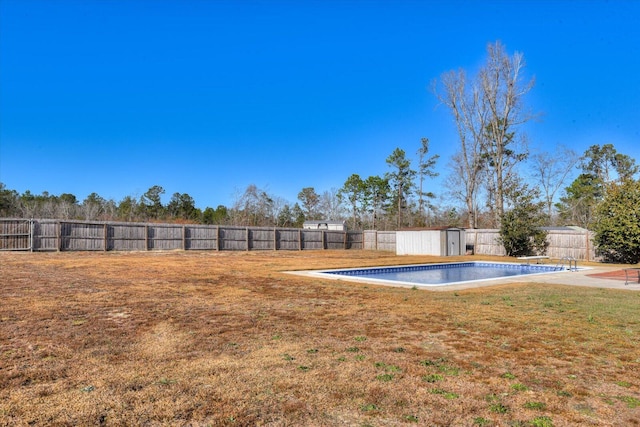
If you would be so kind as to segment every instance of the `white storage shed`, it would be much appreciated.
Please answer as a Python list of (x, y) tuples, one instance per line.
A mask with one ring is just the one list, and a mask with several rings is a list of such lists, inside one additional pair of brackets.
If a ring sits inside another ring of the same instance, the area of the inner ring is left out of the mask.
[(402, 230), (396, 231), (396, 251), (397, 255), (424, 255), (445, 256), (464, 255), (466, 252), (466, 238), (464, 229), (456, 228), (446, 228), (444, 229), (422, 229)]
[(345, 221), (327, 221), (329, 220), (311, 221), (312, 220), (303, 222), (303, 229), (321, 230), (336, 231), (346, 231), (347, 229)]

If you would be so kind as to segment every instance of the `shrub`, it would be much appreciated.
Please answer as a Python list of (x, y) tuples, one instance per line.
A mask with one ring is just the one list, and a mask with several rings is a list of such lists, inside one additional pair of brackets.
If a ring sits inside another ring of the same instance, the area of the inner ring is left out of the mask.
[(543, 203), (533, 201), (537, 194), (535, 190), (531, 191), (525, 186), (511, 193), (511, 202), (513, 207), (502, 215), (498, 241), (503, 245), (508, 256), (525, 256), (535, 254), (545, 254), (548, 245), (547, 238), (547, 232), (539, 228), (546, 223), (546, 217), (543, 211), (544, 207)]
[(640, 260), (640, 182), (629, 179), (620, 184), (612, 183), (606, 189), (604, 198), (596, 209), (596, 218), (594, 228), (594, 241), (597, 246), (598, 254), (602, 256), (605, 261), (632, 264), (637, 264)]

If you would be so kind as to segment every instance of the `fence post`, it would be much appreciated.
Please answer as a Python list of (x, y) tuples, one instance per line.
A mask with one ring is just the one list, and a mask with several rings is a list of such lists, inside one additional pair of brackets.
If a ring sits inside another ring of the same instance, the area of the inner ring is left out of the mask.
[(104, 223), (103, 234), (104, 239), (103, 242), (103, 251), (105, 251), (106, 253), (108, 246), (108, 227), (106, 222)]
[(35, 228), (34, 225), (34, 221), (35, 220), (31, 219), (29, 221), (29, 240), (30, 252), (33, 252), (34, 250), (33, 246), (34, 244), (34, 236), (33, 236)]
[(277, 250), (277, 229), (275, 226), (273, 230), (273, 235), (274, 251)]
[(585, 237), (586, 241), (585, 243), (586, 251), (585, 257), (587, 262), (590, 261), (590, 244), (589, 240), (590, 240), (589, 232), (588, 229), (585, 233)]
[(149, 245), (149, 226), (147, 225), (145, 225), (145, 250), (148, 251), (150, 250)]
[(249, 239), (250, 241), (249, 234), (249, 227), (245, 227), (246, 231), (246, 251), (248, 251), (250, 250)]
[(62, 247), (62, 222), (58, 221), (57, 224), (56, 230), (57, 238), (57, 251), (60, 252)]
[(474, 256), (477, 252), (478, 237), (478, 233), (476, 229), (474, 235), (474, 247), (473, 254)]
[(182, 227), (182, 250), (186, 250), (186, 227), (184, 224)]
[(298, 236), (299, 250), (302, 250), (302, 229), (299, 229), (298, 232)]

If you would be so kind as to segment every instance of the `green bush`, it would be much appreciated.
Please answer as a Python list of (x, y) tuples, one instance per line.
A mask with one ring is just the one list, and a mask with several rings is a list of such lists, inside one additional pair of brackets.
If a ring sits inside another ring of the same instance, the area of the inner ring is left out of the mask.
[(525, 185), (518, 191), (514, 191), (511, 195), (513, 207), (504, 213), (501, 219), (500, 234), (498, 241), (503, 245), (508, 256), (524, 256), (536, 254), (540, 255), (545, 253), (548, 245), (547, 238), (547, 232), (539, 228), (546, 224), (546, 216), (544, 213), (544, 206), (542, 202), (535, 202), (534, 199), (537, 195), (536, 190), (529, 191)]
[(594, 241), (597, 247), (598, 254), (602, 256), (604, 261), (632, 264), (640, 262), (640, 182), (629, 179), (621, 183), (613, 183), (607, 186), (604, 198), (597, 207), (594, 231)]

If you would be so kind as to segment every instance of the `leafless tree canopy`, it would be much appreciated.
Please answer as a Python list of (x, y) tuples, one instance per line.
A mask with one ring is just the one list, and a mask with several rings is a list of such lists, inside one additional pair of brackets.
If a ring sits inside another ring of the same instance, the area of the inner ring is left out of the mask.
[(555, 153), (543, 152), (537, 153), (531, 156), (531, 162), (532, 174), (535, 181), (540, 187), (550, 221), (554, 218), (553, 209), (554, 199), (558, 192), (566, 183), (567, 178), (578, 162), (579, 157), (575, 151), (566, 147), (560, 146)]
[(514, 167), (527, 158), (528, 153), (525, 140), (522, 134), (518, 133), (518, 127), (534, 117), (524, 109), (524, 96), (533, 88), (534, 80), (523, 81), (523, 69), (525, 65), (523, 55), (517, 52), (511, 56), (507, 55), (505, 48), (500, 42), (487, 45), (487, 61), (476, 76), (469, 80), (464, 70), (446, 72), (433, 85), (433, 90), (437, 97), (451, 112), (459, 139), (459, 149), (454, 159), (460, 164), (458, 172), (462, 174), (461, 184), (465, 186), (457, 192), (464, 201), (469, 212), (468, 227), (473, 228), (477, 226), (477, 201), (482, 185), (492, 197), (492, 203), (495, 207), (495, 221), (497, 226), (504, 212), (504, 192), (510, 180), (514, 179)]

